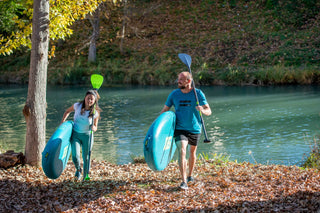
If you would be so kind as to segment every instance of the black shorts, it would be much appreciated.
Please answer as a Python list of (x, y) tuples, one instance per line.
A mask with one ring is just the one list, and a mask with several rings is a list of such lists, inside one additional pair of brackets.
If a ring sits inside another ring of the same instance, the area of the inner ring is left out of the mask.
[(175, 141), (179, 141), (184, 140), (188, 141), (189, 146), (190, 145), (197, 146), (199, 139), (200, 141), (200, 136), (202, 135), (198, 134), (194, 134), (184, 130), (175, 130), (174, 137), (175, 137)]

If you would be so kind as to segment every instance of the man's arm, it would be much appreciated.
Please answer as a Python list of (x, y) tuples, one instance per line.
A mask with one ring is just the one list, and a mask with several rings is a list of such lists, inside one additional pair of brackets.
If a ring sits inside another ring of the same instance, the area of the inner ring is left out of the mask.
[(161, 115), (162, 113), (170, 110), (170, 107), (169, 107), (165, 105), (164, 106), (160, 113)]
[(212, 112), (210, 107), (209, 104), (204, 104), (206, 105), (198, 106), (196, 107), (198, 111), (199, 111), (203, 114), (207, 116), (210, 116)]

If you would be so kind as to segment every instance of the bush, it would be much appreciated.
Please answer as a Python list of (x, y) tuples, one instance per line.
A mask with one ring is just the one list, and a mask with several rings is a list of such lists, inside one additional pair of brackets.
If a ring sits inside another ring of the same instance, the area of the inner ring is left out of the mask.
[(319, 140), (314, 139), (314, 144), (312, 148), (311, 146), (311, 152), (309, 157), (308, 157), (303, 165), (304, 168), (313, 168), (320, 169), (320, 144)]

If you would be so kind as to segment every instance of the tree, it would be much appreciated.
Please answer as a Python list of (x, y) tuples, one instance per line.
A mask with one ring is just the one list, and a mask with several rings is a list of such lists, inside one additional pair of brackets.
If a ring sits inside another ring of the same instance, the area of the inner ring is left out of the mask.
[(88, 61), (91, 62), (95, 62), (96, 60), (96, 42), (99, 37), (99, 12), (100, 8), (98, 7), (93, 14), (92, 17), (89, 18), (89, 20), (92, 26), (93, 30), (93, 32), (90, 39), (90, 44), (89, 48)]
[(124, 10), (123, 8), (124, 12), (122, 25), (121, 40), (120, 45), (120, 51), (122, 55), (123, 53), (123, 45), (125, 36), (126, 24), (128, 18), (127, 11), (127, 0), (124, 0)]
[(32, 28), (33, 29), (32, 38), (32, 44), (29, 77), (28, 94), (26, 103), (23, 110), (27, 125), (25, 153), (26, 157), (26, 163), (36, 166), (39, 166), (41, 159), (41, 152), (43, 151), (45, 143), (46, 115), (46, 88), (47, 74), (48, 56), (49, 34), (49, 0), (34, 0)]

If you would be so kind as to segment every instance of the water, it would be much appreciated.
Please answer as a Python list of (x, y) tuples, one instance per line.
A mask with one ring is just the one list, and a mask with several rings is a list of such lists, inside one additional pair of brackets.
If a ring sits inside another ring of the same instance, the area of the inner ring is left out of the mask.
[[(209, 154), (213, 153), (230, 155), (231, 160), (255, 162), (266, 164), (278, 164), (291, 165), (301, 163), (305, 155), (310, 153), (310, 146), (319, 132), (319, 120), (320, 86), (254, 87), (232, 87), (216, 86), (202, 88), (213, 111), (212, 117), (204, 117), (208, 136), (214, 143), (209, 144), (199, 143), (198, 152)], [(121, 164), (132, 162), (132, 157), (143, 156), (143, 141), (149, 127), (162, 108), (168, 95), (176, 87), (121, 87), (117, 88), (103, 88), (99, 90), (101, 98), (100, 105), (103, 111), (98, 130), (95, 134), (95, 141), (91, 157), (101, 160), (106, 160), (114, 163)], [(27, 96), (27, 88), (19, 86), (1, 86), (0, 91), (0, 99), (3, 106), (0, 110), (0, 145), (6, 148), (24, 152), (26, 125), (22, 112)], [(75, 102), (82, 100), (87, 88), (75, 87), (47, 87), (47, 129), (46, 136), (48, 140), (59, 124), (65, 110)], [(73, 115), (68, 116), (71, 120)]]

